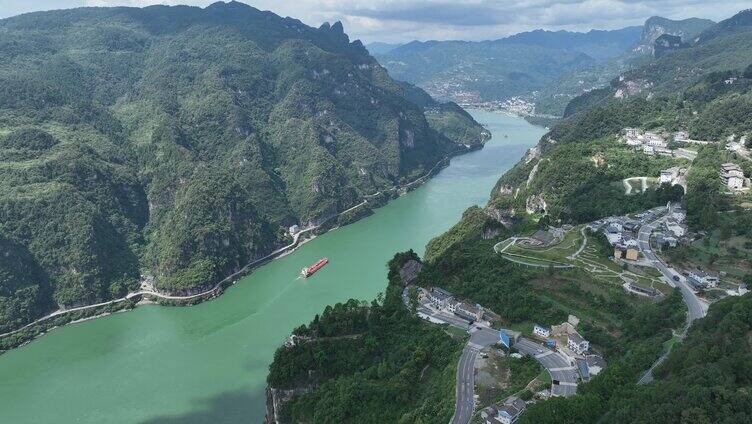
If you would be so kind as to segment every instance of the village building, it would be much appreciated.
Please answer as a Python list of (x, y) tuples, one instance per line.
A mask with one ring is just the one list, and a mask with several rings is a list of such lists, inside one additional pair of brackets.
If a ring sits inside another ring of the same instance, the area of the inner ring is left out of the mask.
[(639, 137), (641, 135), (639, 129), (633, 128), (626, 128), (624, 129), (627, 139), (635, 139)]
[(461, 303), (457, 304), (456, 308), (453, 310), (454, 314), (463, 318), (473, 321), (479, 321), (483, 319), (484, 310), (476, 305), (476, 307), (466, 302)]
[(489, 310), (484, 308), (482, 315), (482, 320), (486, 321), (490, 323), (497, 322), (501, 321), (501, 316), (492, 311)]
[(437, 287), (432, 287), (427, 295), (428, 299), (433, 306), (437, 308), (442, 309), (446, 308), (456, 303), (453, 294), (441, 288)]
[(648, 132), (645, 135), (645, 144), (649, 146), (658, 147), (667, 147), (667, 142), (662, 137), (654, 133)]
[(686, 233), (686, 227), (678, 222), (673, 220), (670, 220), (665, 223), (664, 227), (665, 227), (667, 232), (671, 233), (673, 236), (678, 238), (683, 237)]
[(289, 227), (289, 234), (293, 235), (297, 234), (300, 230), (299, 225), (296, 224)]
[(732, 163), (726, 163), (721, 166), (720, 177), (722, 182), (730, 189), (734, 190), (738, 190), (743, 189), (745, 180), (743, 171), (740, 166)]
[(623, 244), (618, 244), (614, 246), (614, 259), (624, 259), (632, 261), (636, 261), (639, 257), (639, 252), (636, 246), (630, 247)]
[(575, 362), (576, 362), (577, 369), (578, 373), (579, 374), (581, 379), (586, 382), (590, 380), (590, 374), (587, 363), (585, 359), (577, 358)]
[(610, 244), (614, 245), (618, 243), (622, 240), (622, 236), (623, 226), (618, 223), (610, 223), (606, 228), (605, 234)]
[(623, 230), (625, 231), (634, 232), (639, 228), (640, 224), (639, 222), (633, 220), (629, 220), (623, 223)]
[(483, 409), (481, 412), (481, 417), (486, 424), (511, 424), (516, 423), (526, 408), (526, 403), (520, 397), (512, 396), (505, 400), (502, 404), (493, 405)]
[(687, 280), (694, 288), (701, 289), (717, 287), (719, 282), (719, 278), (704, 271), (696, 269), (694, 269), (687, 272)]
[(551, 332), (551, 328), (549, 327), (538, 324), (535, 324), (533, 328), (533, 334), (539, 337), (546, 339), (550, 337)]
[(651, 287), (645, 287), (638, 285), (633, 282), (630, 282), (626, 284), (625, 283), (624, 287), (626, 291), (631, 292), (635, 294), (651, 298), (657, 298), (662, 297), (662, 293), (659, 291)]
[(659, 179), (659, 184), (671, 184), (677, 179), (679, 175), (680, 169), (679, 167), (672, 167), (665, 170), (662, 170)]
[(656, 243), (660, 249), (671, 247), (675, 247), (678, 245), (678, 241), (675, 237), (671, 236), (667, 236), (659, 233), (656, 237)]
[(589, 342), (576, 333), (568, 334), (567, 343), (567, 347), (572, 351), (578, 354), (582, 355), (586, 354), (589, 349)]
[(674, 134), (674, 141), (679, 142), (685, 141), (689, 139), (689, 133), (686, 131), (679, 131), (675, 133)]

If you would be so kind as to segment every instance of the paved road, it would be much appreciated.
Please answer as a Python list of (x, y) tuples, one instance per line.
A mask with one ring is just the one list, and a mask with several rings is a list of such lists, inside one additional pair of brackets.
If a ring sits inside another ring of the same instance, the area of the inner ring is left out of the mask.
[[(684, 302), (688, 307), (687, 323), (680, 335), (681, 340), (685, 337), (688, 330), (694, 320), (704, 317), (707, 313), (708, 305), (700, 300), (689, 286), (685, 278), (680, 273), (666, 265), (652, 250), (649, 242), (650, 236), (654, 230), (667, 220), (673, 209), (670, 204), (669, 207), (664, 215), (648, 224), (643, 225), (640, 229), (638, 235), (638, 244), (641, 251), (647, 260), (651, 262), (655, 268), (659, 270), (665, 279), (671, 284), (679, 288)], [(670, 350), (666, 350), (641, 377), (638, 381), (638, 384), (646, 384), (653, 381), (653, 370), (665, 360), (670, 352)], [(674, 278), (678, 276), (678, 281)]]
[(474, 364), (480, 350), (499, 341), (499, 332), (495, 330), (487, 328), (480, 328), (474, 327), (471, 331), (472, 333), (470, 339), (464, 348), (458, 364), (456, 375), (456, 396), (455, 411), (450, 423), (453, 424), (465, 424), (469, 422), (472, 416), (475, 404), (474, 381), (475, 374)]
[(571, 365), (568, 358), (563, 354), (557, 351), (553, 351), (543, 345), (528, 339), (521, 338), (513, 347), (523, 354), (529, 355), (536, 359), (543, 367), (547, 369), (553, 381), (552, 382), (551, 392), (553, 396), (572, 396), (576, 393), (579, 376), (576, 368)]
[[(697, 297), (695, 293), (691, 290), (685, 278), (677, 271), (669, 267), (652, 251), (649, 240), (653, 231), (669, 218), (668, 217), (673, 209), (669, 207), (666, 213), (652, 222), (641, 227), (638, 234), (638, 243), (640, 250), (648, 261), (652, 263), (655, 268), (659, 270), (664, 277), (670, 284), (675, 285), (680, 289), (683, 299), (688, 308), (688, 323), (691, 324), (695, 320), (704, 317), (707, 312), (708, 306)], [(679, 281), (675, 280), (674, 276), (678, 276)]]

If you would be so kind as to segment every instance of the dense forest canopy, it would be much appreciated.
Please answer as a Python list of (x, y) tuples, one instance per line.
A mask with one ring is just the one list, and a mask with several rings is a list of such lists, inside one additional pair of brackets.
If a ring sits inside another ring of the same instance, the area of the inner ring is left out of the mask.
[(310, 225), (361, 202), (363, 196), (421, 177), (449, 153), (485, 142), (486, 132), (465, 113), (450, 105), (437, 103), (415, 88), (394, 82), (358, 41), (350, 42), (340, 23), (316, 28), (232, 1), (207, 7), (87, 8), (25, 14), (0, 21), (0, 244), (13, 251), (0, 262), (0, 333), (60, 306), (69, 307), (118, 297), (137, 287), (140, 274), (154, 274), (157, 288), (174, 293), (188, 293), (210, 286), (220, 278), (291, 240), (284, 229), (293, 224)]

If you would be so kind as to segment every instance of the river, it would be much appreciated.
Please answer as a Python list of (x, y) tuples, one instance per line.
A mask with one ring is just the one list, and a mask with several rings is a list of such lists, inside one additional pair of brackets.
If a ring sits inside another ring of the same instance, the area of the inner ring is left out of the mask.
[[(492, 131), (493, 137), (482, 150), (453, 158), (450, 165), (421, 187), (379, 209), (369, 217), (316, 238), (293, 253), (261, 267), (237, 283), (217, 299), (191, 307), (144, 306), (131, 311), (60, 328), (23, 347), (0, 356), (0, 423), (24, 424), (69, 423), (261, 423), (264, 413), (265, 380), (274, 352), (294, 328), (309, 321), (327, 305), (353, 298), (372, 300), (386, 285), (386, 263), (396, 252), (412, 248), (422, 255), (427, 242), (456, 223), (464, 210), (473, 204), (484, 204), (500, 175), (516, 163), (545, 131), (519, 118), (491, 112), (471, 111), (474, 117)], [(310, 279), (295, 279), (300, 269), (326, 255), (331, 262)]]

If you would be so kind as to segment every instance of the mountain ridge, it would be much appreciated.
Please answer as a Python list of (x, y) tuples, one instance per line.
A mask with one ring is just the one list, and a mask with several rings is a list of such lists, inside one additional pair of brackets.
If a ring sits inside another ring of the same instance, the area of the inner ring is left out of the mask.
[[(481, 146), (487, 137), (484, 128), (448, 104), (416, 105), (404, 96), (421, 97), (420, 90), (392, 81), (359, 41), (350, 42), (340, 22), (315, 28), (237, 2), (213, 4), (207, 7), (87, 8), (33, 13), (0, 20), (0, 219), (0, 243), (22, 246), (30, 252), (0, 263), (0, 332), (17, 327), (53, 310), (90, 304), (120, 297), (138, 288), (142, 275), (153, 276), (156, 289), (171, 294), (193, 294), (292, 240), (287, 227), (312, 225), (360, 203), (362, 199), (422, 176), (447, 155)], [(24, 267), (41, 270), (32, 281), (19, 271)], [(461, 135), (454, 141), (447, 134)]]

